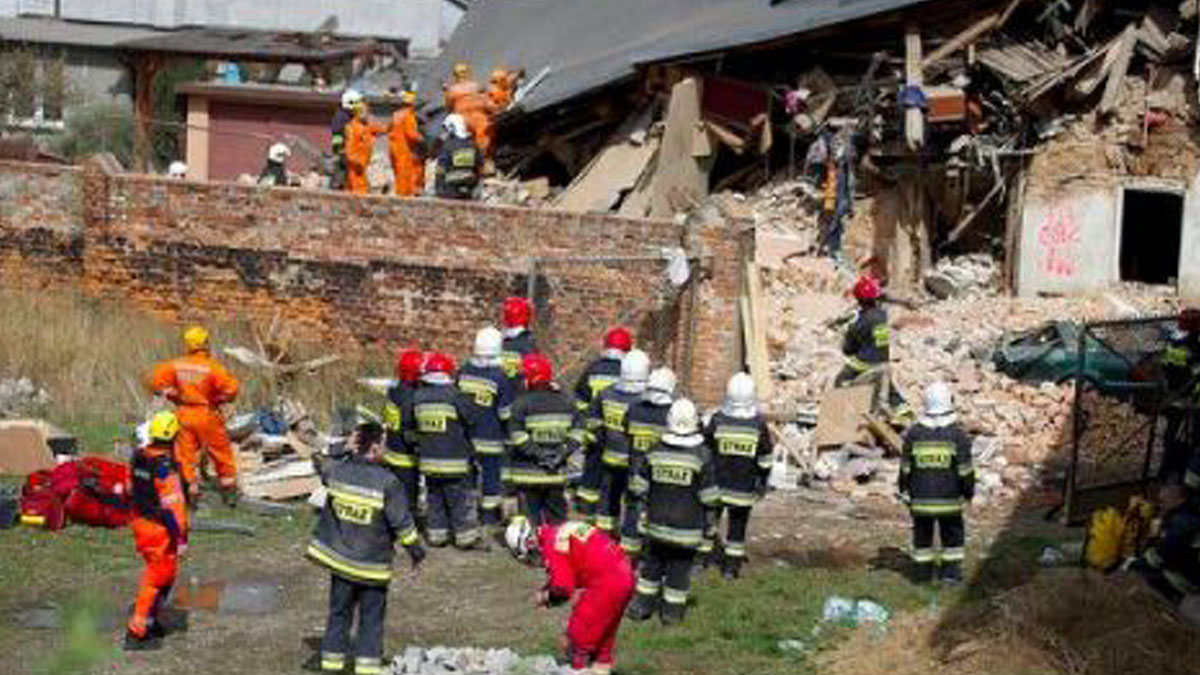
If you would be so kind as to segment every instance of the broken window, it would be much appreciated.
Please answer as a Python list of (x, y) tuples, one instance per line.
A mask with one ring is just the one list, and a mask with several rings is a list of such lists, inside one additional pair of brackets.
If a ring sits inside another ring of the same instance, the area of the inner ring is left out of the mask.
[(1152, 284), (1173, 284), (1178, 275), (1184, 207), (1184, 196), (1176, 192), (1127, 188), (1123, 190), (1120, 254), (1120, 274), (1122, 281), (1133, 281)]

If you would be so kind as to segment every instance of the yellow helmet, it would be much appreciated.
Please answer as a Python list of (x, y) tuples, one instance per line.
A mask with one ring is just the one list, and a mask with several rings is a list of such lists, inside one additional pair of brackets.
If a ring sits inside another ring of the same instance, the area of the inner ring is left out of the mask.
[(198, 326), (194, 326), (187, 329), (183, 334), (183, 341), (185, 348), (189, 353), (199, 351), (208, 350), (210, 338), (208, 331)]
[(150, 439), (154, 442), (169, 443), (173, 442), (180, 430), (180, 423), (175, 413), (168, 411), (163, 411), (155, 414), (151, 420), (149, 430)]
[(470, 76), (470, 66), (464, 62), (458, 62), (453, 67), (453, 76), (458, 80), (464, 80)]
[(509, 78), (509, 74), (507, 70), (498, 68), (491, 73), (490, 82), (494, 84), (502, 84), (507, 82)]
[(414, 105), (417, 101), (417, 94), (415, 91), (407, 90), (401, 93), (400, 99), (403, 104), (408, 105)]

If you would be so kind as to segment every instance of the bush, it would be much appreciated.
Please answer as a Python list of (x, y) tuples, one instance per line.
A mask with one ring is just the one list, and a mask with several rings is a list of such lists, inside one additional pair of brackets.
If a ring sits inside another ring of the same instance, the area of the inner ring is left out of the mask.
[(113, 153), (125, 167), (131, 166), (133, 155), (133, 139), (134, 135), (132, 111), (128, 107), (112, 102), (89, 104), (72, 110), (65, 119), (63, 132), (51, 141), (55, 151), (73, 161), (77, 161), (91, 154), (107, 151)]

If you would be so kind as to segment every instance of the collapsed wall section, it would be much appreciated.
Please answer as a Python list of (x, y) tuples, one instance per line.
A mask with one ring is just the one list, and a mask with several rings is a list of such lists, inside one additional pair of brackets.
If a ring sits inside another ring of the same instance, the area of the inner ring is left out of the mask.
[(531, 258), (548, 259), (653, 256), (665, 248), (683, 248), (694, 261), (690, 282), (666, 296), (650, 297), (663, 286), (663, 264), (575, 264), (540, 267), (533, 284), (546, 321), (535, 328), (553, 331), (554, 356), (561, 362), (597, 352), (602, 325), (621, 320), (644, 332), (656, 356), (676, 368), (695, 396), (708, 404), (717, 401), (729, 374), (740, 367), (736, 312), (740, 263), (736, 223), (718, 219), (690, 225), (433, 200), (360, 197), (334, 193), (174, 181), (147, 176), (106, 174), (95, 164), (80, 168), (0, 162), (0, 282), (9, 287), (71, 287), (93, 294), (116, 294), (171, 319), (225, 318), (270, 321), (278, 311), (296, 333), (314, 339), (390, 346), (409, 343), (466, 354), (478, 327), (496, 321), (503, 297), (527, 292)]

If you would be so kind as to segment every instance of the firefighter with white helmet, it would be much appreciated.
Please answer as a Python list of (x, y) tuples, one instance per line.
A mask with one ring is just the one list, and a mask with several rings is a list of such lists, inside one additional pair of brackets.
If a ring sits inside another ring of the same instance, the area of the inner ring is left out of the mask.
[[(626, 354), (621, 362), (619, 379), (616, 384), (602, 391), (592, 402), (588, 415), (588, 427), (594, 442), (592, 453), (592, 467), (599, 460), (599, 482), (600, 503), (596, 518), (597, 526), (612, 533), (621, 521), (622, 504), (628, 486), (631, 448), (631, 441), (626, 425), (629, 411), (642, 400), (650, 371), (650, 359), (644, 351), (635, 349)], [(588, 482), (595, 480), (595, 475), (589, 476), (585, 473), (583, 489), (592, 489)]]
[(502, 335), (498, 329), (488, 326), (478, 331), (475, 339), (474, 354), (460, 370), (456, 384), (468, 403), (475, 411), (475, 423), (470, 435), (478, 466), (481, 491), (481, 506), (483, 525), (490, 529), (500, 526), (503, 487), (501, 475), (507, 436), (505, 428), (513, 401), (513, 389), (500, 361)]
[[(674, 400), (677, 381), (675, 373), (669, 368), (661, 367), (651, 372), (641, 400), (630, 409), (626, 417), (626, 433), (630, 439), (630, 476), (636, 475), (641, 462), (645, 461), (646, 454), (657, 444), (666, 430), (668, 412)], [(623, 516), (620, 524), (621, 532), (620, 543), (625, 552), (632, 557), (637, 557), (642, 552), (642, 541), (639, 526), (641, 512), (638, 500), (627, 488)]]

